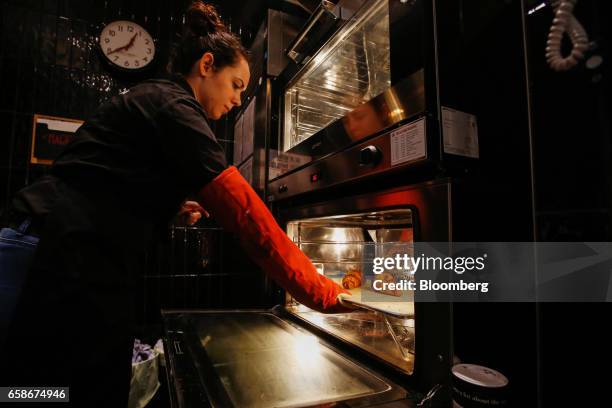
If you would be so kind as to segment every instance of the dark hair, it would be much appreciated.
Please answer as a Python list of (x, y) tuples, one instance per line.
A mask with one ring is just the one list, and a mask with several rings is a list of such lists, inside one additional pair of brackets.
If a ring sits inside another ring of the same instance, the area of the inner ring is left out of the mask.
[(196, 61), (200, 59), (205, 52), (211, 52), (214, 57), (214, 68), (219, 69), (234, 64), (241, 58), (248, 59), (248, 53), (241, 43), (239, 38), (228, 30), (220, 18), (216, 10), (212, 5), (206, 4), (201, 1), (194, 1), (188, 8), (185, 15), (185, 20), (181, 40), (174, 53), (170, 67), (170, 72), (185, 74), (189, 73)]

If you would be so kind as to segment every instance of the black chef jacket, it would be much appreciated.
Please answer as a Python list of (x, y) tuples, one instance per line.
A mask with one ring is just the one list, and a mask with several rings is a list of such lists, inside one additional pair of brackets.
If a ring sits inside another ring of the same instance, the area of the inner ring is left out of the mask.
[(205, 114), (187, 82), (180, 76), (169, 80), (151, 80), (138, 85), (102, 105), (95, 114), (78, 129), (75, 139), (56, 160), (49, 174), (18, 193), (14, 201), (16, 211), (30, 214), (43, 225), (39, 243), (16, 308), (16, 316), (9, 332), (0, 378), (0, 385), (31, 386), (71, 385), (71, 399), (79, 406), (126, 406), (128, 395), (133, 334), (136, 285), (141, 269), (142, 254), (156, 224), (168, 222), (187, 195), (200, 189), (226, 168), (225, 155), (209, 126)]
[(192, 89), (183, 77), (177, 76), (169, 80), (151, 80), (138, 85), (102, 105), (96, 113), (79, 128), (75, 139), (54, 162), (50, 175), (19, 192), (14, 202), (16, 210), (40, 216), (45, 216), (56, 203), (58, 178), (79, 190), (94, 192), (107, 197), (104, 204), (130, 212), (141, 221), (148, 223), (155, 221), (165, 221), (176, 212), (180, 203), (188, 194), (198, 190), (227, 167), (224, 151), (211, 131), (204, 112), (194, 97)]

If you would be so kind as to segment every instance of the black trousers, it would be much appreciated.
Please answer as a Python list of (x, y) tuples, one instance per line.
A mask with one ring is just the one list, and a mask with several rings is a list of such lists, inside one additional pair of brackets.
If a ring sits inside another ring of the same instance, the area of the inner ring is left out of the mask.
[(105, 214), (106, 209), (96, 207), (75, 192), (68, 191), (45, 219), (39, 243), (17, 304), (15, 316), (9, 329), (6, 345), (0, 352), (0, 386), (70, 386), (70, 406), (87, 407), (125, 407), (128, 402), (133, 342), (135, 277), (138, 272), (138, 255), (128, 246), (129, 242), (116, 228), (128, 221), (125, 217)]

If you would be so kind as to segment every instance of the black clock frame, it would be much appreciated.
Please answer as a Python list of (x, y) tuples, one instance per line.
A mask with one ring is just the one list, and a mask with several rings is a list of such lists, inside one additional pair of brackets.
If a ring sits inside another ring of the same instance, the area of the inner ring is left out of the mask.
[[(153, 40), (153, 44), (155, 48), (155, 53), (150, 63), (140, 68), (125, 68), (112, 62), (104, 52), (100, 43), (100, 37), (104, 28), (115, 21), (111, 21), (106, 23), (100, 28), (98, 33), (97, 50), (104, 66), (115, 73), (130, 78), (150, 71), (157, 65), (158, 57), (158, 40), (151, 35), (149, 30), (141, 24), (136, 22), (133, 22), (147, 31)], [(131, 20), (123, 20), (127, 22)]]

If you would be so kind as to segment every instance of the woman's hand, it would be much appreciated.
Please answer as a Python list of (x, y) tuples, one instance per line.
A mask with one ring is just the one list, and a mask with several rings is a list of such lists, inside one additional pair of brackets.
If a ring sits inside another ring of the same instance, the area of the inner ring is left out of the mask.
[(181, 206), (178, 215), (179, 219), (183, 221), (186, 225), (193, 225), (203, 217), (209, 218), (209, 214), (198, 202), (194, 201), (185, 201)]

